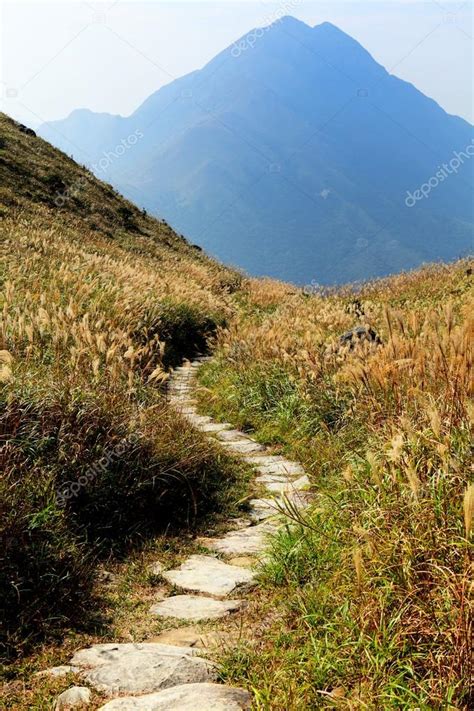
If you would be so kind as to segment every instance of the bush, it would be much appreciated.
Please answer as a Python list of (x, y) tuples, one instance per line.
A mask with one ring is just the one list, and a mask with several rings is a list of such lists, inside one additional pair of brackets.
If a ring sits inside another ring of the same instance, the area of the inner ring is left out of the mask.
[(165, 342), (166, 346), (163, 357), (163, 366), (168, 367), (176, 366), (184, 358), (190, 358), (207, 351), (209, 339), (216, 333), (218, 327), (224, 324), (222, 317), (206, 313), (193, 306), (183, 302), (176, 302), (169, 300), (163, 300), (144, 314), (133, 336), (138, 342), (143, 344), (152, 342), (155, 337), (159, 337), (160, 341)]
[(3, 475), (0, 488), (0, 542), (2, 553), (0, 596), (5, 627), (1, 634), (0, 643), (8, 655), (55, 628), (87, 619), (86, 604), (90, 604), (94, 566), (100, 556), (123, 552), (127, 545), (155, 532), (195, 525), (198, 519), (225, 506), (238, 479), (238, 472), (225, 457), (221, 459), (163, 404), (141, 423), (140, 433), (127, 430), (124, 424), (94, 404), (79, 400), (33, 403), (10, 398), (0, 404), (0, 431), (3, 442), (0, 457)]
[(134, 219), (134, 213), (131, 208), (125, 205), (118, 207), (117, 213), (120, 221), (123, 225), (125, 229), (133, 231), (137, 229), (137, 226)]
[(57, 194), (59, 195), (65, 193), (67, 187), (64, 181), (60, 175), (53, 173), (55, 174), (48, 175), (45, 179), (45, 183), (49, 190), (53, 194)]
[(71, 529), (66, 510), (59, 509), (55, 497), (54, 478), (48, 470), (34, 464), (35, 456), (28, 456), (29, 447), (41, 447), (41, 439), (16, 441), (10, 437), (14, 428), (19, 436), (18, 429), (21, 425), (18, 408), (7, 409), (3, 403), (0, 418), (0, 467), (2, 471), (0, 482), (0, 614), (2, 621), (0, 636), (0, 656), (11, 654), (22, 646), (27, 646), (32, 636), (41, 637), (48, 631), (68, 623), (79, 622), (85, 613), (85, 601), (90, 598), (94, 559), (92, 549), (77, 537)]

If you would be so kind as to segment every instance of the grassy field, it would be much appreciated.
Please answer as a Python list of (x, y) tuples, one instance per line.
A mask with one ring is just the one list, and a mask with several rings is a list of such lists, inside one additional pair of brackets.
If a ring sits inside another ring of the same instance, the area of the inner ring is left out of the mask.
[[(241, 315), (219, 334), (216, 359), (201, 372), (202, 406), (219, 418), (224, 417), (306, 464), (315, 493), (314, 504), (277, 538), (262, 577), (267, 594), (254, 608), (256, 639), (224, 660), (228, 678), (239, 683), (246, 679), (256, 691), (257, 707), (277, 709), (341, 708), (362, 709), (467, 709), (471, 706), (472, 576), (470, 538), (474, 505), (470, 428), (472, 424), (473, 280), (467, 261), (451, 266), (436, 266), (364, 286), (355, 296), (351, 289), (325, 294), (305, 295), (271, 282), (254, 281), (242, 304)], [(382, 345), (364, 342), (352, 349), (340, 347), (338, 336), (359, 323), (370, 325), (382, 340)]]
[[(472, 615), (471, 549), (474, 496), (470, 442), (472, 415), (473, 276), (467, 261), (448, 266), (435, 266), (361, 287), (309, 294), (275, 281), (249, 279), (213, 261), (162, 222), (151, 218), (62, 154), (0, 114), (0, 610), (6, 708), (45, 710), (70, 681), (34, 680), (33, 672), (66, 659), (70, 651), (93, 641), (149, 639), (160, 630), (145, 623), (145, 611), (156, 591), (146, 565), (157, 556), (171, 564), (194, 549), (194, 533), (218, 525), (249, 492), (248, 471), (188, 426), (166, 403), (163, 390), (171, 367), (211, 345), (217, 357), (201, 370), (201, 408), (246, 430), (302, 462), (310, 475), (315, 500), (275, 540), (248, 613), (254, 637), (221, 660), (223, 677), (255, 691), (255, 708), (281, 711), (332, 708), (363, 709), (468, 709), (474, 701), (470, 695)], [(372, 327), (382, 341), (341, 348), (339, 335), (361, 323)], [(112, 587), (100, 578), (105, 566), (117, 579)]]

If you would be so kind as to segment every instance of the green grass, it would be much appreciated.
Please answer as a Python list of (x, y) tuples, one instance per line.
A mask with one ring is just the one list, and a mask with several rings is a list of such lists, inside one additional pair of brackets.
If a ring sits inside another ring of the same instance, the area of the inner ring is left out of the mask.
[[(223, 658), (223, 678), (236, 684), (245, 684), (255, 692), (256, 708), (274, 710), (321, 708), (368, 709), (468, 709), (471, 705), (472, 600), (469, 593), (470, 541), (466, 540), (463, 505), (470, 469), (469, 378), (464, 380), (461, 343), (466, 343), (466, 364), (470, 363), (469, 336), (464, 342), (459, 334), (470, 330), (463, 318), (469, 311), (467, 281), (461, 264), (447, 281), (461, 301), (435, 316), (428, 311), (438, 306), (447, 274), (434, 272), (404, 277), (385, 285), (370, 287), (371, 308), (377, 313), (389, 300), (403, 303), (404, 315), (392, 320), (394, 350), (407, 348), (407, 355), (394, 355), (386, 348), (353, 356), (332, 355), (330, 334), (321, 325), (334, 308), (333, 320), (345, 318), (344, 292), (331, 296), (332, 303), (318, 300), (281, 305), (276, 311), (269, 309), (267, 318), (246, 316), (220, 337), (218, 356), (200, 371), (201, 410), (250, 430), (259, 441), (271, 443), (306, 466), (315, 498), (310, 508), (277, 536), (261, 576), (262, 589), (249, 614), (253, 637)], [(402, 378), (392, 364), (398, 358), (402, 366), (417, 359), (429, 365), (423, 376)], [(422, 324), (425, 317), (437, 326), (430, 344), (426, 322), (422, 341), (415, 341), (410, 324)], [(301, 346), (313, 321), (325, 340)], [(375, 325), (387, 341), (382, 320)]]

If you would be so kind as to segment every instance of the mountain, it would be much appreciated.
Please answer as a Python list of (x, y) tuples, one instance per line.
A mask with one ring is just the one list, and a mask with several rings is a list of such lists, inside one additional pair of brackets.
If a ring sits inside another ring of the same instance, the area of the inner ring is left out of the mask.
[(334, 283), (380, 276), (433, 260), (454, 258), (472, 250), (474, 217), (472, 205), (473, 161), (472, 126), (457, 116), (451, 116), (412, 85), (388, 73), (358, 42), (328, 22), (312, 28), (287, 16), (268, 27), (250, 32), (198, 71), (176, 80), (153, 94), (128, 118), (82, 110), (74, 111), (68, 118), (41, 126), (41, 135), (85, 164), (151, 213), (163, 215), (171, 224), (214, 255), (258, 275), (264, 274), (300, 283)]

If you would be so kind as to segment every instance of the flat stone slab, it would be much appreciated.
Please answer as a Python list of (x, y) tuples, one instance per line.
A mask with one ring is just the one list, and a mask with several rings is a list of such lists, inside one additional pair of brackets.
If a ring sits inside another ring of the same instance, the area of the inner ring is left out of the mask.
[(196, 413), (196, 408), (183, 403), (182, 405), (176, 405), (176, 408), (179, 413), (184, 416), (188, 416), (195, 415)]
[(193, 425), (199, 429), (202, 424), (208, 424), (212, 421), (210, 417), (196, 414), (194, 410), (193, 412), (189, 413), (183, 413), (188, 421)]
[(91, 698), (91, 692), (88, 687), (73, 686), (62, 693), (58, 696), (54, 705), (54, 711), (60, 711), (73, 708), (80, 708), (89, 705)]
[(264, 484), (265, 487), (269, 492), (273, 493), (288, 494), (295, 491), (305, 488), (307, 484), (302, 485), (296, 481), (290, 481), (278, 481), (268, 482)]
[(182, 415), (185, 408), (191, 411), (196, 411), (197, 405), (197, 401), (192, 398), (181, 398), (169, 397), (168, 400), (171, 405)]
[(271, 483), (284, 483), (288, 484), (292, 481), (288, 477), (284, 475), (267, 473), (256, 477), (255, 482), (264, 484)]
[(216, 672), (212, 664), (206, 660), (196, 656), (197, 651), (190, 647), (182, 647), (155, 643), (100, 644), (78, 651), (71, 660), (71, 664), (82, 668), (84, 680), (97, 690), (108, 695), (129, 694), (145, 694), (181, 684), (212, 681), (216, 678)]
[(249, 510), (250, 516), (253, 521), (262, 521), (273, 516), (278, 515), (279, 511), (277, 504), (277, 500), (273, 498), (264, 498), (260, 499), (252, 499), (249, 503), (250, 508)]
[(229, 565), (211, 556), (201, 555), (192, 555), (178, 569), (166, 571), (162, 576), (170, 583), (180, 588), (193, 592), (199, 592), (220, 597), (230, 594), (240, 586), (249, 586), (255, 577), (249, 570), (235, 566)]
[(34, 676), (41, 677), (48, 677), (46, 676), (55, 677), (60, 677), (68, 675), (68, 674), (77, 673), (81, 671), (79, 667), (75, 667), (70, 665), (58, 665), (60, 666), (51, 667), (41, 671), (36, 672)]
[(266, 454), (260, 454), (260, 455), (249, 457), (243, 457), (244, 459), (257, 466), (265, 466), (279, 463), (288, 461), (284, 457), (280, 455)]
[(199, 684), (187, 684), (174, 687), (157, 693), (139, 697), (127, 697), (112, 700), (100, 707), (99, 711), (251, 711), (251, 694), (245, 690), (218, 684), (206, 683)]
[(188, 646), (203, 649), (227, 648), (236, 644), (239, 638), (239, 630), (227, 631), (214, 630), (206, 631), (197, 626), (186, 626), (172, 629), (161, 633), (153, 641), (165, 644), (180, 645)]
[(296, 480), (292, 482), (292, 488), (297, 491), (305, 490), (311, 486), (311, 483), (307, 475), (303, 475)]
[(264, 451), (265, 447), (262, 445), (249, 439), (244, 439), (237, 441), (221, 442), (221, 446), (226, 448), (238, 454), (248, 454), (253, 452), (257, 452)]
[(245, 434), (238, 430), (234, 429), (224, 430), (220, 432), (216, 435), (219, 440), (224, 441), (249, 441), (249, 439)]
[(218, 600), (211, 598), (192, 595), (178, 595), (167, 598), (151, 607), (150, 612), (153, 616), (194, 621), (217, 619), (225, 616), (241, 608), (244, 604), (244, 600)]
[(266, 548), (268, 535), (275, 532), (276, 527), (267, 522), (236, 531), (231, 531), (221, 538), (206, 540), (205, 545), (209, 548), (223, 554), (235, 557), (239, 555), (246, 555), (259, 553)]
[(288, 508), (288, 503), (292, 509), (293, 508), (304, 509), (310, 506), (315, 497), (314, 493), (303, 489), (299, 490), (295, 490), (289, 493), (283, 495), (281, 499), (276, 499), (281, 505), (283, 509)]
[(167, 630), (159, 634), (153, 641), (162, 644), (177, 646), (185, 646), (192, 647), (203, 646), (199, 644), (201, 637), (205, 634), (199, 626), (187, 626), (185, 627), (180, 627)]
[(231, 428), (231, 423), (219, 423), (211, 422), (200, 426), (201, 431), (209, 433), (213, 433), (222, 432)]
[(276, 462), (269, 464), (259, 464), (257, 468), (260, 473), (264, 475), (268, 475), (297, 476), (301, 476), (305, 474), (303, 467), (298, 463), (287, 460)]

